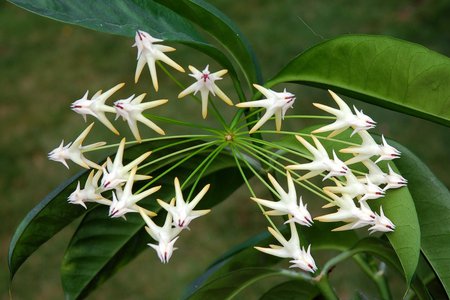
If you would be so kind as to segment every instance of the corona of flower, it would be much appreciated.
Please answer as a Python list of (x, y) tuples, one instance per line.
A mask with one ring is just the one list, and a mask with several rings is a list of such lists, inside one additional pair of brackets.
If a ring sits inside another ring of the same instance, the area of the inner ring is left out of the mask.
[(347, 174), (349, 170), (347, 166), (337, 157), (333, 150), (333, 160), (329, 158), (328, 153), (318, 139), (314, 135), (312, 138), (316, 146), (316, 148), (306, 141), (302, 136), (296, 135), (297, 140), (300, 142), (310, 151), (314, 158), (310, 163), (291, 165), (286, 166), (286, 169), (293, 170), (307, 170), (311, 171), (301, 177), (300, 179), (303, 180), (316, 176), (325, 171), (328, 171), (328, 174), (322, 179), (325, 180), (331, 177), (342, 176)]
[[(132, 189), (134, 181), (134, 177), (136, 176), (137, 167), (135, 166), (131, 171), (129, 175), (128, 179), (123, 190), (117, 198), (116, 193), (113, 192), (113, 199), (109, 209), (109, 216), (112, 218), (116, 218), (121, 217), (125, 218), (125, 214), (132, 212), (139, 212), (139, 207), (136, 203), (146, 197), (158, 191), (162, 187), (160, 186), (153, 187), (138, 194), (133, 194)], [(156, 214), (152, 212), (145, 211), (146, 215), (155, 216)]]
[(114, 133), (119, 136), (119, 132), (117, 130), (107, 118), (105, 115), (106, 112), (111, 113), (115, 112), (114, 108), (106, 105), (104, 102), (118, 90), (124, 86), (124, 83), (120, 83), (115, 86), (104, 93), (100, 90), (93, 95), (91, 99), (88, 99), (88, 90), (82, 98), (72, 103), (71, 109), (77, 113), (82, 115), (86, 122), (86, 115), (91, 115), (95, 117)]
[(186, 229), (192, 220), (199, 217), (204, 215), (210, 212), (210, 209), (202, 210), (193, 210), (209, 189), (210, 185), (206, 185), (190, 202), (186, 203), (183, 197), (180, 185), (178, 178), (174, 178), (175, 194), (175, 205), (169, 204), (159, 199), (157, 200), (160, 205), (172, 216), (174, 226), (182, 229)]
[(373, 156), (379, 156), (375, 163), (385, 160), (391, 160), (400, 157), (401, 152), (389, 145), (382, 134), (382, 144), (378, 145), (367, 131), (361, 131), (357, 133), (362, 137), (362, 145), (358, 146), (341, 149), (340, 152), (345, 153), (351, 153), (355, 155), (354, 157), (350, 159), (345, 162), (347, 165), (352, 164), (366, 160), (370, 159)]
[(375, 127), (376, 123), (369, 116), (365, 115), (362, 111), (358, 111), (354, 105), (353, 108), (356, 114), (353, 114), (351, 110), (343, 100), (336, 94), (330, 90), (328, 90), (332, 97), (338, 105), (339, 109), (332, 108), (328, 106), (318, 103), (313, 103), (314, 106), (336, 116), (336, 121), (333, 123), (322, 127), (311, 132), (314, 133), (319, 133), (323, 132), (334, 131), (328, 137), (332, 137), (344, 131), (351, 126), (354, 129), (351, 136), (356, 133), (362, 130), (367, 130)]
[[(173, 253), (173, 251), (177, 249), (173, 246), (179, 237), (178, 235), (182, 229), (178, 227), (172, 227), (172, 215), (168, 212), (163, 226), (159, 226), (154, 223), (145, 212), (142, 208), (139, 208), (139, 211), (147, 226), (145, 228), (147, 232), (158, 244), (147, 243), (156, 251), (159, 258), (162, 263), (168, 263)], [(173, 205), (173, 203), (170, 204)]]
[(276, 190), (280, 196), (280, 201), (272, 201), (251, 197), (251, 199), (264, 206), (271, 208), (273, 210), (265, 212), (266, 215), (276, 216), (277, 215), (289, 215), (290, 217), (285, 223), (291, 222), (295, 222), (301, 225), (306, 226), (311, 226), (313, 222), (310, 214), (307, 208), (307, 204), (304, 205), (300, 196), (298, 205), (297, 203), (297, 197), (295, 188), (294, 183), (291, 176), (289, 172), (286, 172), (288, 188), (287, 194), (284, 190), (270, 173), (268, 175), (269, 179)]
[[(108, 158), (106, 163), (106, 167), (103, 167), (103, 175), (101, 183), (102, 189), (108, 190), (116, 188), (121, 186), (128, 180), (129, 176), (131, 170), (147, 158), (151, 153), (151, 151), (144, 153), (140, 156), (131, 162), (124, 166), (122, 160), (123, 162), (123, 156), (125, 145), (125, 138), (123, 138), (120, 143), (115, 157), (113, 162)], [(133, 180), (146, 180), (151, 178), (151, 176), (143, 175), (135, 175)]]
[(310, 244), (307, 250), (303, 247), (300, 246), (300, 242), (295, 223), (291, 222), (290, 224), (291, 236), (290, 240), (288, 241), (278, 232), (272, 228), (268, 227), (269, 232), (274, 236), (281, 245), (270, 245), (269, 244), (270, 248), (257, 247), (254, 248), (265, 253), (271, 255), (283, 258), (291, 258), (290, 262), (292, 263), (291, 267), (296, 267), (300, 268), (305, 271), (313, 273), (317, 270), (317, 268), (314, 260), (310, 253)]
[(391, 232), (395, 230), (395, 226), (390, 219), (387, 218), (384, 214), (382, 207), (380, 207), (380, 214), (376, 214), (376, 217), (374, 221), (373, 226), (369, 228), (370, 235), (371, 234), (375, 232)]
[(140, 75), (145, 65), (148, 64), (153, 85), (156, 91), (158, 91), (158, 82), (156, 68), (156, 61), (161, 61), (167, 64), (177, 70), (181, 72), (185, 72), (183, 68), (167, 56), (164, 52), (168, 52), (175, 51), (175, 48), (155, 43), (163, 42), (163, 40), (152, 37), (150, 34), (141, 30), (137, 30), (135, 37), (135, 43), (132, 47), (136, 46), (138, 50), (137, 57), (137, 66), (135, 74), (135, 83), (139, 80)]
[(384, 173), (377, 164), (370, 160), (366, 160), (361, 162), (365, 165), (369, 172), (365, 177), (358, 178), (359, 181), (366, 183), (368, 178), (371, 182), (377, 185), (381, 185), (385, 184), (383, 190), (385, 191), (389, 189), (393, 189), (402, 187), (407, 185), (407, 180), (403, 177), (395, 172), (388, 163), (388, 167), (389, 173)]
[(122, 99), (114, 102), (114, 107), (117, 114), (116, 119), (120, 116), (125, 120), (126, 120), (135, 138), (138, 142), (142, 141), (137, 125), (137, 121), (141, 122), (149, 127), (158, 133), (164, 136), (165, 132), (153, 122), (147, 118), (142, 115), (142, 111), (162, 105), (168, 102), (167, 98), (148, 102), (144, 103), (141, 103), (146, 94), (145, 93), (135, 97), (133, 95), (126, 99)]
[(233, 105), (232, 101), (225, 94), (216, 84), (214, 81), (221, 80), (223, 75), (227, 74), (227, 70), (222, 70), (212, 73), (209, 70), (209, 65), (207, 65), (205, 69), (201, 71), (190, 65), (189, 68), (192, 73), (190, 76), (194, 77), (197, 81), (181, 92), (178, 96), (178, 98), (182, 98), (191, 93), (195, 94), (200, 91), (202, 104), (202, 114), (203, 118), (207, 118), (208, 97), (211, 92), (215, 97), (216, 95), (221, 99), (228, 105)]
[(89, 160), (82, 153), (102, 146), (106, 144), (105, 142), (99, 142), (89, 145), (83, 146), (82, 144), (84, 140), (92, 128), (95, 123), (91, 123), (79, 136), (75, 141), (64, 146), (64, 141), (61, 142), (60, 146), (51, 151), (48, 155), (48, 158), (51, 160), (60, 162), (69, 169), (69, 167), (66, 161), (68, 159), (81, 166), (87, 169), (94, 168), (101, 169), (101, 167), (95, 163)]
[(256, 84), (253, 84), (254, 87), (264, 95), (267, 99), (245, 102), (237, 104), (235, 105), (240, 108), (261, 107), (266, 109), (266, 112), (264, 114), (259, 120), (251, 129), (249, 132), (250, 134), (254, 132), (260, 128), (269, 118), (275, 115), (276, 130), (279, 131), (281, 130), (281, 123), (284, 118), (287, 109), (292, 108), (293, 105), (296, 99), (294, 94), (287, 92), (286, 89), (282, 92), (276, 92), (272, 90), (268, 89)]

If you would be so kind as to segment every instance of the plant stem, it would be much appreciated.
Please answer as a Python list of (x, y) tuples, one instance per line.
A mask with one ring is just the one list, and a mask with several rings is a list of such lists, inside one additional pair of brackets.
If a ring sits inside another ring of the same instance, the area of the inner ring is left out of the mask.
[(355, 255), (353, 258), (358, 264), (365, 273), (373, 280), (376, 285), (381, 297), (381, 299), (386, 300), (391, 300), (392, 298), (391, 292), (387, 281), (383, 271), (381, 270), (375, 270), (375, 272), (361, 256), (362, 255)]
[(329, 282), (328, 277), (326, 274), (322, 274), (321, 276), (320, 274), (320, 278), (317, 282), (316, 280), (316, 286), (318, 287), (325, 299), (332, 300), (339, 300), (339, 299)]

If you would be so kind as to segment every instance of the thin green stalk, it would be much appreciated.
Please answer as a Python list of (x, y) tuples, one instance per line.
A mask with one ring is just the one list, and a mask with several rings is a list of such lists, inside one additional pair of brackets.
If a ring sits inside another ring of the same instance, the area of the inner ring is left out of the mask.
[(321, 276), (320, 280), (316, 281), (316, 286), (318, 287), (325, 299), (332, 300), (339, 300), (339, 299), (331, 285), (326, 274), (322, 275), (324, 276)]
[(381, 299), (386, 300), (392, 300), (392, 295), (386, 278), (383, 272), (379, 270), (375, 270), (375, 272), (361, 256), (357, 254), (353, 257), (354, 259), (365, 273), (369, 276), (376, 285), (381, 297)]
[(170, 118), (149, 114), (145, 114), (145, 116), (147, 116), (153, 119), (169, 123), (191, 128), (196, 128), (215, 133), (217, 133), (221, 132), (221, 131), (212, 127), (200, 125), (199, 124), (190, 122), (182, 121)]
[[(232, 144), (231, 148), (236, 164), (246, 185), (252, 196), (252, 197), (256, 197), (256, 195), (253, 190), (243, 170), (238, 158), (240, 155), (239, 151), (236, 150)], [(258, 206), (269, 223), (277, 232), (278, 230), (278, 229), (274, 224), (270, 218), (265, 214), (263, 213), (265, 212), (261, 204), (257, 203)], [(252, 167), (253, 173), (258, 173), (253, 169)]]
[(204, 163), (205, 165), (202, 170), (198, 175), (195, 181), (192, 186), (189, 194), (187, 198), (187, 201), (191, 201), (190, 200), (195, 189), (203, 175), (210, 165), (221, 152), (224, 148), (226, 146), (225, 142), (211, 152), (202, 162), (197, 168), (193, 171), (185, 182), (185, 183), (199, 170), (200, 170)]
[[(182, 164), (196, 155), (204, 151), (210, 147), (214, 145), (214, 143), (218, 143), (215, 141), (213, 142), (205, 143), (201, 145), (202, 147), (186, 156), (182, 159), (178, 161), (173, 165), (157, 176), (155, 177), (141, 188), (138, 192), (140, 192), (146, 189), (152, 184), (168, 173)], [(190, 150), (194, 149), (199, 147), (190, 147), (191, 149)]]

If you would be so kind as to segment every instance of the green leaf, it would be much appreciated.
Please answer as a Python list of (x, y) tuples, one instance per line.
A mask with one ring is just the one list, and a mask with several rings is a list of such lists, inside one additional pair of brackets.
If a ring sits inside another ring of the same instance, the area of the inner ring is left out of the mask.
[(347, 35), (324, 42), (302, 53), (295, 58), (282, 70), (265, 85), (269, 87), (282, 82), (294, 82), (333, 90), (339, 93), (364, 101), (409, 114), (450, 126), (450, 86), (447, 81), (450, 76), (450, 59), (444, 56), (419, 45), (385, 36)]
[(271, 276), (283, 275), (283, 270), (267, 268), (243, 268), (226, 274), (213, 280), (200, 288), (187, 299), (193, 300), (198, 299), (198, 300), (209, 299), (232, 299), (241, 291), (255, 282)]
[(88, 173), (83, 171), (69, 179), (46, 196), (38, 205), (34, 207), (20, 223), (13, 236), (9, 246), (8, 261), (11, 280), (19, 268), (32, 253), (75, 219), (85, 213), (85, 209), (80, 206), (67, 205), (67, 198), (72, 191), (76, 189), (77, 184), (77, 180), (85, 181)]
[(214, 37), (232, 56), (237, 63), (244, 74), (248, 85), (252, 89), (251, 84), (261, 82), (262, 80), (258, 64), (253, 51), (248, 42), (238, 28), (229, 18), (216, 8), (207, 2), (200, 0), (156, 0), (156, 1), (178, 13), (182, 16), (198, 25), (204, 30)]
[[(143, 230), (144, 222), (141, 217), (136, 214), (127, 215), (127, 221), (120, 219), (112, 219), (108, 217), (107, 208), (99, 207), (86, 215), (73, 236), (65, 255), (61, 269), (63, 285), (67, 299), (78, 299), (86, 297), (89, 293), (106, 280), (121, 267), (130, 261), (146, 248), (146, 242), (150, 239), (147, 233)], [(208, 183), (212, 184), (211, 188), (199, 204), (197, 208), (209, 208), (223, 201), (236, 189), (243, 183), (239, 172), (234, 166), (234, 160), (224, 151), (210, 166), (197, 186), (202, 187)], [(163, 199), (169, 199), (174, 196), (173, 179), (176, 175), (182, 182), (205, 158), (207, 153), (193, 157), (167, 174), (158, 181), (158, 185), (162, 183), (162, 189), (154, 196)], [(154, 198), (141, 200), (140, 204), (157, 213), (160, 209)], [(154, 222), (162, 223), (166, 217), (163, 212)], [(227, 189), (223, 189), (223, 178), (227, 178)], [(183, 189), (187, 192), (192, 184), (191, 180)], [(175, 150), (170, 147), (170, 152)]]
[(311, 300), (319, 295), (319, 290), (315, 286), (304, 281), (295, 280), (284, 282), (272, 288), (263, 295), (259, 300), (277, 300), (281, 299), (288, 300)]
[[(236, 88), (240, 90), (240, 85), (238, 76), (230, 60), (217, 48), (207, 43), (195, 29), (191, 23), (166, 7), (151, 0), (144, 1), (134, 0), (98, 0), (94, 1), (86, 0), (69, 1), (57, 0), (37, 0), (33, 1), (21, 0), (9, 0), (11, 3), (37, 14), (63, 22), (80, 26), (102, 32), (116, 34), (129, 37), (134, 37), (137, 30), (143, 30), (158, 38), (171, 42), (178, 42), (187, 45), (204, 53), (214, 59), (228, 70)], [(134, 42), (130, 41), (130, 46)]]
[(422, 161), (410, 151), (399, 144), (393, 145), (398, 148), (402, 153), (402, 157), (396, 164), (402, 174), (408, 181), (408, 187), (415, 202), (421, 230), (421, 248), (423, 253), (427, 259), (443, 285), (448, 295), (450, 294), (450, 220), (449, 216), (450, 208), (450, 194), (448, 189), (442, 184)]

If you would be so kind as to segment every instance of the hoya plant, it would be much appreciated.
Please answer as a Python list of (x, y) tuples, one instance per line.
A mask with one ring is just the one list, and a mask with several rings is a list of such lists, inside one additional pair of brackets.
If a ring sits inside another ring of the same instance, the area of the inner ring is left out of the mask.
[[(78, 168), (82, 171), (50, 192), (20, 223), (10, 243), (8, 260), (11, 279), (25, 261), (42, 245), (73, 221), (81, 219), (67, 247), (61, 266), (62, 286), (68, 299), (82, 299), (143, 251), (161, 260), (160, 268), (171, 268), (171, 258), (190, 251), (176, 245), (188, 229), (195, 233), (197, 219), (213, 215), (217, 204), (231, 199), (234, 191), (245, 185), (248, 201), (257, 207), (267, 226), (257, 235), (226, 251), (185, 289), (184, 299), (232, 299), (252, 284), (263, 281), (263, 288), (258, 289), (261, 299), (336, 299), (343, 297), (329, 280), (335, 267), (348, 260), (354, 260), (361, 273), (373, 281), (381, 299), (393, 299), (389, 274), (395, 273), (401, 280), (404, 297), (411, 299), (445, 298), (450, 291), (450, 196), (448, 190), (415, 155), (381, 130), (370, 112), (348, 104), (349, 97), (450, 126), (450, 59), (416, 44), (385, 36), (347, 35), (325, 41), (297, 55), (268, 80), (263, 80), (260, 65), (250, 45), (234, 23), (216, 8), (201, 0), (108, 1), (12, 0), (17, 5), (40, 15), (105, 33), (127, 36), (129, 47), (136, 47), (136, 71), (123, 82), (147, 80), (146, 91), (138, 90), (124, 98), (117, 96), (124, 83), (112, 82), (93, 93), (80, 89), (80, 99), (67, 100), (67, 107), (88, 125), (83, 131), (62, 137), (48, 153), (49, 163), (60, 163), (62, 168)], [(179, 112), (176, 119), (166, 116), (161, 108), (173, 101), (183, 102), (198, 111), (196, 121), (188, 120)], [(207, 63), (197, 66), (173, 57), (178, 44), (209, 57)], [(327, 91), (329, 99), (305, 99), (291, 90), (292, 84), (313, 86)], [(102, 142), (95, 131), (105, 125), (116, 137), (116, 143)], [(301, 104), (315, 109), (316, 115), (297, 115), (291, 111), (301, 97)], [(184, 134), (166, 134), (166, 124), (183, 128)], [(130, 132), (119, 131), (116, 123), (127, 122)], [(93, 152), (103, 153), (103, 160), (91, 159)], [(363, 298), (365, 293), (364, 287), (354, 286)], [(162, 76), (169, 87), (160, 90)], [(158, 270), (142, 268), (143, 275)], [(210, 239), (221, 239), (219, 233)]]

